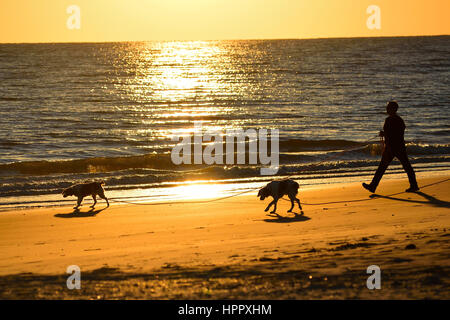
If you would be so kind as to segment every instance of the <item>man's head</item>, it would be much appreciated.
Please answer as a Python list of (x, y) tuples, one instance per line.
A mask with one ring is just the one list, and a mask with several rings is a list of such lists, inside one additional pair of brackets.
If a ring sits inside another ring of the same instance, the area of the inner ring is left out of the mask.
[(386, 106), (386, 110), (389, 115), (395, 115), (398, 109), (398, 105), (396, 101), (389, 101)]

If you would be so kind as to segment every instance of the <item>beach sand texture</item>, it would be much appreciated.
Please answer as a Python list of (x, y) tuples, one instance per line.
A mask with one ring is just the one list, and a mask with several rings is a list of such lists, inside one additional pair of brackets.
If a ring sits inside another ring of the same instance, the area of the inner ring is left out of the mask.
[[(18, 210), (0, 213), (0, 299), (223, 299), (233, 298), (246, 299), (390, 299), (450, 298), (450, 193), (450, 174), (446, 173), (429, 179), (423, 174), (418, 176), (420, 186), (432, 184), (415, 194), (401, 193), (409, 185), (406, 179), (383, 180), (377, 192), (380, 196), (373, 197), (358, 184), (337, 184), (304, 191), (300, 190), (299, 198), (304, 203), (313, 204), (352, 200), (364, 200), (304, 206), (304, 214), (286, 213), (291, 203), (279, 201), (277, 212), (280, 216), (268, 215), (263, 211), (269, 200), (263, 202), (256, 199), (256, 193), (215, 202), (156, 205), (114, 205), (104, 210), (104, 202), (100, 201), (92, 212), (86, 204), (78, 214), (69, 207)], [(81, 290), (69, 290), (66, 286), (66, 267), (77, 264), (81, 270)], [(366, 285), (367, 269), (371, 264), (381, 267), (381, 290), (369, 290)]]

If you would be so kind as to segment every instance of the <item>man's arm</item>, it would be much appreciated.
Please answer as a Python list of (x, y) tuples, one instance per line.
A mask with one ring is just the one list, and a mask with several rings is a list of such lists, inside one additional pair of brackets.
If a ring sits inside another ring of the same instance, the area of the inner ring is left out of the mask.
[(382, 132), (383, 132), (383, 137), (390, 137), (392, 132), (392, 124), (389, 117), (385, 119), (385, 121)]
[(380, 137), (386, 137), (386, 136), (389, 132), (390, 129), (389, 118), (386, 118), (386, 119), (383, 126), (383, 130), (380, 131), (379, 134)]

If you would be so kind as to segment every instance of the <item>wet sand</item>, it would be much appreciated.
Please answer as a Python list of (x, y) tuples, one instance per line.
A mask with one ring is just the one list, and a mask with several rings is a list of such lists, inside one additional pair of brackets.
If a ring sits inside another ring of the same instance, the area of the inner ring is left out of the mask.
[[(302, 214), (296, 207), (295, 214), (286, 212), (291, 203), (280, 200), (276, 215), (269, 215), (263, 211), (269, 200), (259, 201), (255, 193), (210, 203), (197, 203), (154, 205), (113, 205), (106, 209), (101, 200), (93, 211), (85, 204), (78, 213), (67, 207), (18, 210), (0, 213), (0, 299), (7, 299), (252, 299), (421, 299), (425, 298), (450, 299), (450, 179), (450, 173), (428, 179), (425, 174), (419, 175), (419, 186), (433, 184), (414, 194), (400, 193), (408, 187), (407, 179), (383, 180), (377, 192), (378, 196), (373, 197), (358, 184), (338, 184), (299, 192), (299, 197), (304, 205)], [(77, 264), (81, 270), (81, 290), (69, 290), (66, 286), (66, 267)], [(370, 264), (381, 267), (381, 290), (370, 290), (366, 288), (367, 268)]]

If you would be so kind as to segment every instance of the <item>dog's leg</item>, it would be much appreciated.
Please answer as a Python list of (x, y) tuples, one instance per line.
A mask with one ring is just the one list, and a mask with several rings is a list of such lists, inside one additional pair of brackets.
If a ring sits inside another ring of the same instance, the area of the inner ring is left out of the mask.
[(106, 200), (107, 204), (107, 207), (109, 207), (109, 202), (107, 198), (103, 192), (100, 194), (99, 195), (102, 199)]
[(79, 205), (80, 206), (83, 199), (83, 197), (78, 197), (77, 202), (77, 206), (74, 207), (74, 209), (78, 209)]
[(275, 201), (274, 199), (272, 202), (271, 201), (267, 207), (266, 206), (265, 212), (267, 212), (270, 208), (272, 205), (273, 203), (274, 205)]
[(275, 198), (273, 201), (274, 205), (274, 209), (270, 212), (272, 213), (276, 213), (277, 205), (278, 198)]
[(94, 195), (93, 193), (92, 197), (94, 201), (93, 205), (89, 207), (94, 208), (97, 202), (96, 197), (95, 193)]
[(298, 204), (300, 210), (302, 211), (302, 207), (299, 199), (297, 198), (295, 198), (295, 199)]
[(294, 201), (295, 197), (294, 200), (290, 195), (289, 197), (291, 202), (291, 206), (289, 210), (286, 212), (292, 212), (292, 210), (294, 207)]

